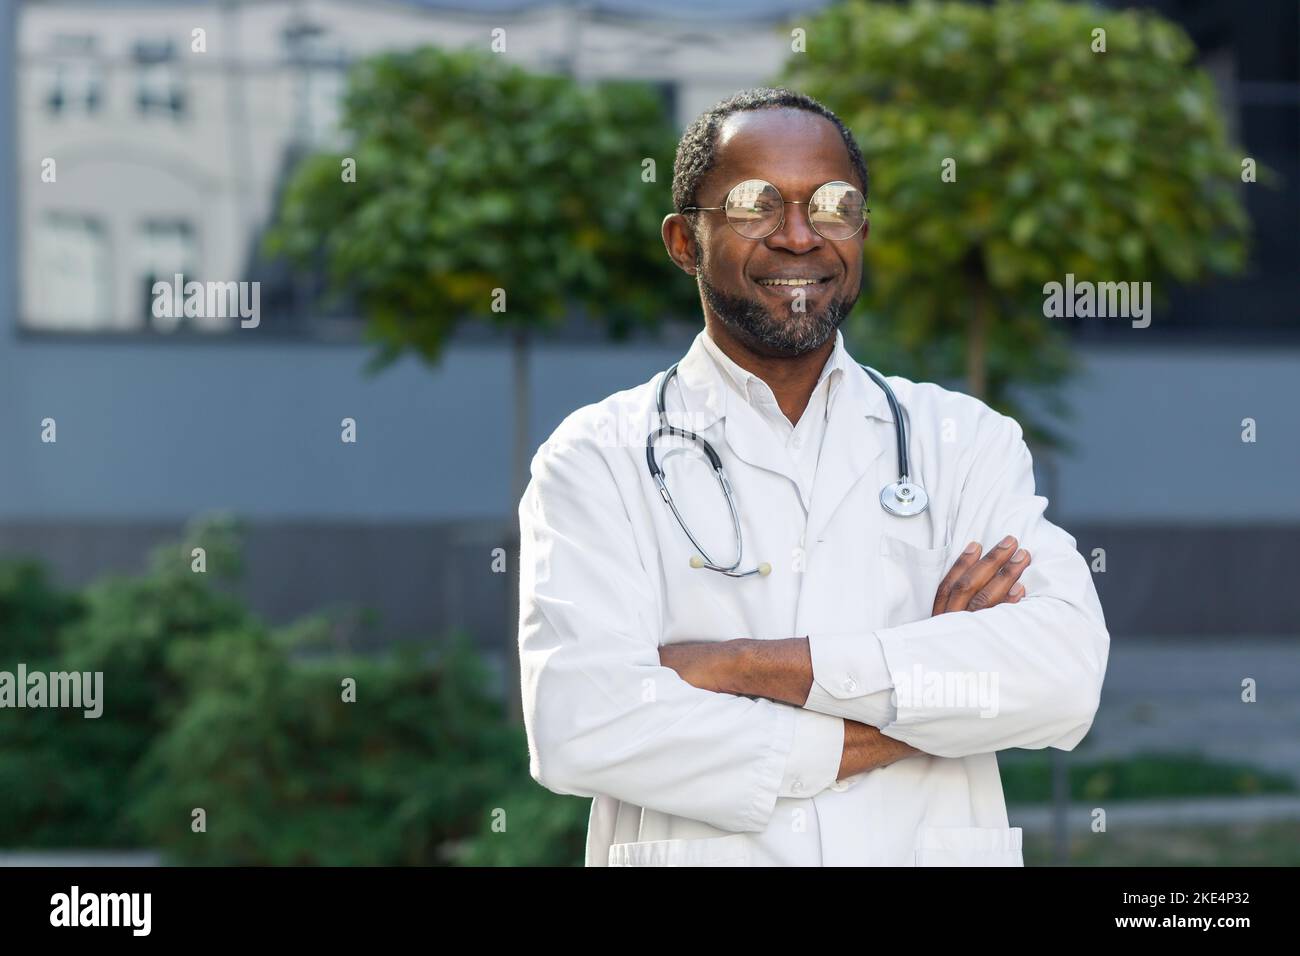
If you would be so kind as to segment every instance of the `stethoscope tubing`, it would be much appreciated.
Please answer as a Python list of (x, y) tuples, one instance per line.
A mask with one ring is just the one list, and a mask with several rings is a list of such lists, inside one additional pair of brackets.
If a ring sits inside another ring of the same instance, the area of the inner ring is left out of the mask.
[[(767, 562), (747, 571), (737, 571), (743, 555), (743, 537), (735, 500), (720, 457), (707, 440), (694, 432), (668, 424), (666, 418), (666, 391), (668, 383), (677, 373), (679, 363), (674, 363), (662, 375), (656, 389), (656, 403), (661, 425), (646, 437), (647, 466), (663, 500), (701, 558), (691, 558), (691, 566), (705, 568), (734, 577), (746, 577), (754, 574), (767, 575), (771, 569)], [(665, 476), (655, 457), (655, 441), (665, 433), (694, 442), (707, 456), (726, 501), (732, 521), (736, 548), (736, 559), (729, 565), (718, 565), (691, 532), (679, 511), (667, 487)], [(893, 514), (908, 517), (921, 513), (929, 506), (924, 490), (910, 482), (907, 434), (902, 407), (887, 382), (870, 367), (857, 363), (884, 392), (894, 419), (899, 479), (881, 490), (881, 507)], [(891, 507), (888, 496), (891, 490), (898, 504)]]

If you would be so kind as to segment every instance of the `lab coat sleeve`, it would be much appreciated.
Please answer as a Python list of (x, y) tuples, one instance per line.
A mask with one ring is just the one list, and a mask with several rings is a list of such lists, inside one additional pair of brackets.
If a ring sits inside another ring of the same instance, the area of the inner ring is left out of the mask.
[(858, 630), (846, 632), (817, 632), (808, 636), (813, 682), (803, 708), (820, 713), (857, 721), (880, 729), (896, 720), (897, 712), (893, 700), (893, 681), (879, 640), (874, 633)]
[(981, 541), (986, 551), (1011, 533), (1033, 557), (1020, 579), (1028, 592), (1021, 601), (970, 612), (953, 612), (875, 631), (893, 681), (896, 719), (880, 731), (936, 756), (957, 757), (1012, 748), (1072, 750), (1088, 732), (1097, 709), (1109, 650), (1109, 636), (1090, 571), (1072, 536), (1043, 517), (1047, 500), (1035, 492), (1031, 457), (1018, 422), (984, 407), (972, 459), (952, 527), (951, 542)]
[(597, 441), (566, 425), (533, 458), (530, 482), (519, 506), (521, 538), (519, 646), (523, 711), (533, 778), (553, 792), (589, 797), (600, 795), (737, 832), (766, 828), (778, 796), (810, 796), (834, 782), (842, 754), (844, 721), (768, 700), (745, 698), (696, 688), (659, 663), (660, 616), (655, 584), (641, 562), (637, 539), (616, 478)]

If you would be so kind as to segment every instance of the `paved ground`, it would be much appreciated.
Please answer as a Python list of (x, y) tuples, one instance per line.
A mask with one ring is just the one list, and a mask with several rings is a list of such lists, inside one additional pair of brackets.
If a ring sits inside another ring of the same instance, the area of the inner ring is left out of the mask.
[(63, 867), (83, 867), (106, 866), (114, 867), (159, 866), (161, 861), (160, 854), (146, 851), (109, 851), (69, 850), (65, 851), (30, 851), (0, 852), (0, 867), (33, 867), (40, 866)]
[[(1300, 786), (1300, 635), (1274, 640), (1225, 638), (1211, 646), (1205, 641), (1113, 641), (1100, 708), (1090, 734), (1073, 754), (1079, 759), (1129, 755), (1144, 751), (1201, 753), (1212, 759), (1246, 763), (1292, 775)], [(1241, 702), (1243, 678), (1255, 679), (1257, 703)]]

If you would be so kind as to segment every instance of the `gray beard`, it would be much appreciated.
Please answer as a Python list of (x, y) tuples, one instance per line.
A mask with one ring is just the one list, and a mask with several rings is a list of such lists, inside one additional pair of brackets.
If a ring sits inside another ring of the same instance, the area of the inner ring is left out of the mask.
[(797, 356), (816, 350), (831, 338), (853, 308), (858, 296), (832, 299), (821, 311), (796, 312), (792, 307), (786, 319), (775, 319), (765, 304), (754, 299), (724, 293), (708, 281), (702, 266), (702, 257), (697, 256), (697, 276), (704, 300), (732, 335), (748, 346), (766, 354)]

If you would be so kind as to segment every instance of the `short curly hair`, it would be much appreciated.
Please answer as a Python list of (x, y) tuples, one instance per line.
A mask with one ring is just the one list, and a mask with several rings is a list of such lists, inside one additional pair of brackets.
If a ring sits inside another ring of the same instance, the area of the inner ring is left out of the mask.
[(672, 198), (677, 212), (681, 213), (688, 207), (696, 205), (696, 192), (701, 181), (715, 164), (717, 133), (724, 120), (732, 114), (763, 109), (788, 108), (806, 111), (826, 118), (839, 129), (865, 197), (869, 186), (867, 168), (860, 149), (851, 132), (831, 110), (807, 95), (783, 88), (760, 87), (741, 91), (718, 103), (695, 119), (687, 128), (677, 146), (672, 185)]

